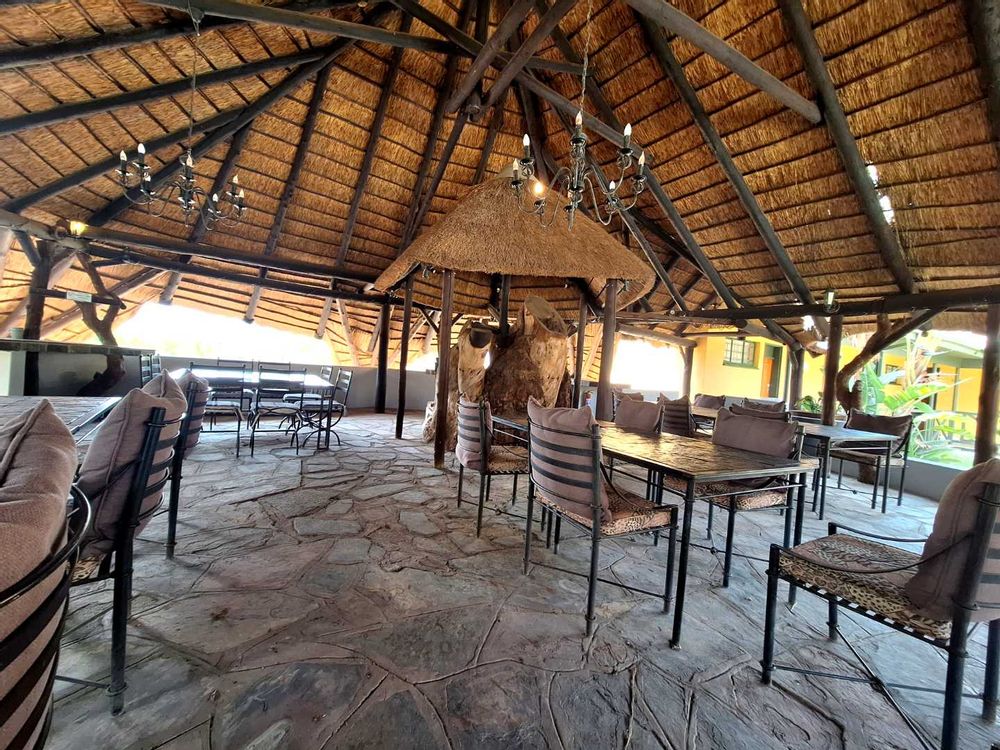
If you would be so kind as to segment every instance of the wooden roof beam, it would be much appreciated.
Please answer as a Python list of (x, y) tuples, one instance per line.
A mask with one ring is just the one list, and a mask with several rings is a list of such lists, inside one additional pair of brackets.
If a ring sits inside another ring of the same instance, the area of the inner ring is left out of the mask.
[[(226, 155), (215, 176), (209, 195), (221, 193), (225, 189), (235, 165), (239, 158), (254, 121), (250, 122), (235, 133)], [(183, 276), (178, 272), (172, 272), (159, 297), (159, 303), (168, 305), (172, 303), (173, 296), (181, 282)], [(202, 209), (201, 214), (188, 236), (188, 242), (196, 244), (200, 242), (207, 230), (206, 217), (207, 202)], [(182, 256), (182, 262), (191, 263), (191, 255)]]
[[(751, 219), (774, 260), (790, 285), (797, 299), (804, 304), (811, 304), (814, 300), (810, 289), (801, 276), (735, 163), (730, 152), (701, 104), (695, 91), (673, 53), (663, 30), (644, 16), (640, 16), (639, 20), (649, 44), (663, 71), (672, 82), (689, 110), (706, 144), (734, 189), (741, 204)], [(825, 336), (829, 331), (824, 322), (821, 328), (817, 320), (817, 326)]]
[[(814, 35), (811, 22), (799, 0), (779, 0), (779, 4), (792, 37), (803, 59), (809, 79), (818, 93), (825, 121), (845, 169), (872, 229), (880, 253), (900, 289), (906, 294), (915, 291), (915, 283), (898, 237), (884, 215), (875, 187), (867, 172), (866, 164), (860, 152), (837, 94), (836, 88), (823, 59), (822, 53)], [(995, 141), (1000, 142), (1000, 87), (994, 82), (996, 115), (993, 131)], [(1000, 29), (1000, 13), (994, 17), (993, 41), (995, 54), (1000, 55), (1000, 43), (995, 41)], [(968, 5), (983, 5), (990, 0), (979, 0)], [(1000, 72), (1000, 58), (995, 69)]]
[(457, 112), (481, 82), (486, 69), (493, 63), (495, 58), (503, 49), (505, 44), (517, 30), (530, 11), (534, 0), (515, 0), (499, 23), (495, 32), (480, 48), (466, 74), (449, 97), (445, 110), (450, 113)]
[(361, 361), (356, 343), (354, 339), (354, 335), (346, 305), (343, 300), (337, 300), (336, 302), (340, 319), (348, 346), (353, 366), (359, 366)]
[[(554, 6), (546, 11), (541, 17), (538, 24), (513, 55), (489, 90), (484, 107), (490, 107), (497, 103), (517, 75), (524, 67), (537, 50), (540, 44), (549, 36), (563, 18), (576, 5), (576, 0), (557, 0)], [(536, 1), (530, 0), (529, 6)]]
[(500, 101), (495, 105), (488, 125), (486, 137), (484, 143), (473, 179), (473, 185), (478, 184), (483, 181), (491, 154), (498, 134), (503, 124), (504, 116), (504, 100), (507, 97), (502, 97)]
[(670, 32), (684, 39), (714, 58), (727, 68), (768, 94), (812, 123), (819, 123), (822, 118), (819, 107), (774, 76), (757, 65), (729, 44), (664, 0), (624, 0), (636, 11)]
[[(302, 128), (299, 141), (269, 231), (263, 250), (264, 257), (273, 255), (276, 251), (286, 214), (297, 188), (304, 162), (309, 152), (311, 142), (315, 132), (317, 119), (327, 90), (332, 72), (332, 65), (327, 65), (318, 72)], [(244, 317), (245, 322), (249, 323), (253, 322), (262, 292), (261, 287), (257, 286), (252, 291)], [(259, 272), (260, 278), (266, 278), (268, 271), (263, 267)]]

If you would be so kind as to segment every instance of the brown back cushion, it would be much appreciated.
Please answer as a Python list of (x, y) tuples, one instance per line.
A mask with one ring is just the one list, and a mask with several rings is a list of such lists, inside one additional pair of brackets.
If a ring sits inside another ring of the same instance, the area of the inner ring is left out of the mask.
[[(532, 479), (540, 493), (550, 501), (569, 511), (585, 517), (591, 517), (594, 500), (593, 447), (590, 428), (595, 424), (590, 408), (546, 408), (529, 397), (528, 410), (530, 425), (529, 453)], [(597, 477), (602, 521), (611, 521), (603, 477)]]
[(729, 410), (720, 410), (718, 414), (712, 440), (716, 444), (779, 457), (789, 457), (795, 449), (797, 428), (796, 424), (770, 418), (766, 419), (753, 416), (739, 415)]
[[(179, 430), (179, 423), (175, 421), (186, 411), (186, 400), (182, 391), (167, 373), (161, 372), (141, 389), (133, 389), (110, 412), (95, 435), (79, 470), (78, 485), (92, 502), (94, 518), (91, 529), (85, 538), (81, 558), (101, 557), (112, 549), (132, 479), (134, 463), (139, 456), (151, 410), (164, 407), (166, 420), (173, 422), (161, 429), (160, 438), (165, 447), (155, 452), (153, 464), (159, 464), (169, 458)], [(143, 499), (139, 512), (139, 526), (136, 533), (142, 530), (159, 503), (163, 493), (156, 493)], [(168, 472), (166, 468), (150, 475), (148, 485), (161, 481)]]
[(772, 419), (788, 421), (789, 417), (789, 412), (782, 410), (763, 410), (752, 408), (739, 406), (734, 404), (729, 407), (730, 411), (735, 414), (745, 416), (749, 416), (766, 419)]
[(660, 413), (659, 403), (625, 398), (619, 404), (614, 417), (614, 424), (622, 429), (651, 434), (657, 432), (659, 427)]
[[(479, 404), (460, 395), (459, 400), (457, 419), (457, 441), (455, 451), (459, 463), (466, 468), (480, 470), (483, 466), (483, 452), (488, 448), (481, 443), (481, 418)], [(485, 413), (486, 425), (488, 435), (492, 430), (492, 418), (488, 401), (485, 405)]]
[(661, 392), (658, 400), (661, 410), (660, 432), (688, 437), (695, 435), (695, 427), (692, 417), (690, 403), (688, 397), (684, 396), (677, 399), (671, 399)]
[(785, 406), (784, 402), (776, 402), (755, 400), (748, 398), (743, 398), (742, 407), (762, 411), (780, 412), (785, 411)]
[[(20, 581), (63, 544), (67, 499), (77, 463), (74, 439), (47, 400), (42, 400), (33, 408), (0, 426), (0, 590), (4, 590)], [(21, 731), (33, 736), (39, 731), (49, 709), (42, 710), (34, 720), (35, 726), (26, 726), (36, 708), (49, 702), (51, 692), (46, 689), (49, 673), (54, 668), (55, 654), (46, 657), (48, 663), (37, 677), (26, 675), (55, 633), (62, 613), (60, 608), (35, 638), (0, 674), (0, 702), (22, 678), (26, 680), (24, 699), (5, 722), (0, 719), (0, 747), (6, 748)], [(27, 619), (56, 588), (64, 571), (59, 569), (25, 595), (0, 608), (0, 641), (4, 640)]]
[[(962, 473), (950, 483), (941, 499), (935, 518), (932, 532), (925, 543), (922, 557), (926, 558), (941, 552), (939, 556), (920, 564), (918, 570), (905, 585), (905, 590), (914, 605), (926, 616), (941, 620), (950, 619), (953, 611), (953, 597), (957, 595), (967, 560), (970, 540), (966, 537), (973, 531), (980, 504), (987, 483), (1000, 484), (1000, 459), (994, 458)], [(989, 581), (1000, 581), (1000, 532), (994, 528), (990, 545), (991, 553), (986, 562), (976, 600), (994, 606), (973, 611), (972, 620), (989, 620), (997, 617), (998, 611), (995, 607), (1000, 604), (1000, 584)]]
[[(895, 453), (903, 447), (903, 442), (909, 431), (913, 420), (912, 415), (892, 416), (871, 415), (857, 410), (851, 409), (844, 427), (865, 431), (897, 436), (898, 440), (893, 442), (893, 452)], [(884, 448), (884, 443), (866, 443), (854, 442), (849, 446), (853, 448), (864, 447)]]
[(188, 436), (184, 450), (189, 451), (197, 445), (200, 439), (201, 429), (204, 417), (205, 407), (211, 391), (209, 382), (205, 379), (195, 375), (188, 369), (177, 379), (176, 384), (186, 398), (193, 382), (194, 386), (194, 397), (189, 417)]
[(716, 396), (704, 394), (697, 394), (694, 402), (694, 406), (716, 409), (722, 409), (725, 405), (725, 396)]

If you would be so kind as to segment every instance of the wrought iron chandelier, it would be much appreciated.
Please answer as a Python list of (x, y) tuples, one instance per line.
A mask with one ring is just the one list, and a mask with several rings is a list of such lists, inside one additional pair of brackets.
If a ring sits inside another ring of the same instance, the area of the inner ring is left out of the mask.
[(179, 158), (179, 175), (161, 187), (153, 186), (151, 169), (146, 162), (146, 149), (143, 143), (138, 143), (135, 157), (131, 159), (123, 149), (119, 155), (119, 166), (114, 173), (124, 196), (135, 205), (144, 207), (149, 214), (159, 216), (175, 201), (180, 207), (185, 225), (200, 220), (209, 231), (217, 225), (234, 226), (244, 218), (246, 210), (244, 191), (235, 172), (221, 196), (216, 191), (210, 195), (196, 184), (191, 146), (194, 123), (194, 106), (197, 87), (197, 61), (200, 54), (200, 15), (191, 10), (195, 44), (192, 66), (187, 148)]
[[(573, 227), (576, 213), (589, 195), (593, 217), (604, 225), (609, 225), (616, 214), (631, 209), (646, 186), (645, 168), (645, 153), (641, 151), (637, 154), (631, 144), (631, 124), (625, 125), (616, 163), (620, 171), (616, 179), (607, 181), (597, 166), (590, 161), (586, 151), (587, 137), (583, 129), (583, 117), (591, 38), (592, 0), (588, 1), (579, 111), (576, 116), (574, 131), (570, 139), (570, 163), (559, 168), (552, 178), (550, 186), (546, 187), (537, 177), (528, 134), (523, 135), (523, 156), (513, 161), (510, 185), (517, 197), (518, 208), (523, 212), (536, 215), (544, 226), (550, 226), (561, 208), (565, 212), (569, 228)], [(631, 184), (629, 194), (624, 194), (623, 187), (627, 183)], [(629, 175), (634, 165), (638, 169)]]

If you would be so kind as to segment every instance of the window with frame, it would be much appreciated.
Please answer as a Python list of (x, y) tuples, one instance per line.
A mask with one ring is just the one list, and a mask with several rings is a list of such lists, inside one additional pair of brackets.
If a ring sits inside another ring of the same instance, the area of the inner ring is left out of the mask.
[(755, 367), (756, 363), (757, 346), (755, 342), (745, 340), (737, 338), (727, 338), (725, 344), (723, 364), (727, 365), (745, 367)]

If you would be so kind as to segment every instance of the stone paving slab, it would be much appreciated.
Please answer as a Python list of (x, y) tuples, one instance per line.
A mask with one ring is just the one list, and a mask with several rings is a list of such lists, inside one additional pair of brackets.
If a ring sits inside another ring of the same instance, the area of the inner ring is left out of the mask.
[[(176, 559), (164, 559), (165, 517), (158, 514), (137, 543), (125, 714), (111, 718), (103, 691), (60, 684), (49, 747), (184, 750), (401, 748), (667, 748), (671, 750), (801, 748), (913, 748), (917, 743), (882, 698), (867, 686), (779, 672), (770, 688), (759, 684), (765, 572), (767, 546), (781, 537), (782, 520), (774, 513), (742, 514), (737, 521), (736, 558), (731, 587), (721, 589), (721, 554), (692, 549), (683, 649), (668, 648), (672, 619), (659, 600), (600, 585), (595, 633), (584, 637), (585, 579), (540, 567), (522, 575), (524, 521), (493, 509), (525, 513), (525, 484), (510, 507), (510, 479), (496, 479), (481, 538), (475, 537), (476, 476), (466, 478), (462, 505), (456, 503), (457, 472), (434, 469), (416, 417), (407, 420), (404, 441), (392, 440), (393, 417), (351, 414), (339, 427), (344, 446), (297, 454), (280, 440), (262, 440), (255, 457), (234, 455), (234, 436), (206, 433), (185, 469)], [(60, 670), (76, 677), (107, 679), (111, 591), (106, 585), (73, 592)], [(932, 648), (859, 618), (841, 615), (842, 626), (870, 662), (896, 679), (936, 687), (943, 684), (944, 662)], [(779, 659), (794, 665), (859, 673), (845, 644), (826, 640), (825, 603), (801, 593), (794, 612), (778, 608)], [(936, 505), (914, 497), (886, 516), (870, 512), (864, 489), (859, 494), (831, 489), (829, 505), (834, 520), (906, 536), (927, 535)], [(643, 537), (602, 546), (601, 573), (633, 586), (659, 590), (665, 573), (666, 541)], [(536, 558), (584, 571), (590, 543), (566, 525), (558, 559), (535, 538)], [(899, 698), (930, 734), (940, 731), (940, 697), (924, 692)], [(975, 701), (968, 700), (963, 730), (966, 747), (983, 748), (1000, 739), (1000, 730), (979, 723)], [(972, 691), (981, 678), (984, 635), (975, 634), (966, 686)], [(707, 541), (705, 507), (698, 507), (693, 522), (696, 542)], [(805, 539), (825, 534), (825, 523), (806, 513)], [(721, 549), (724, 525), (717, 522), (713, 543)]]

